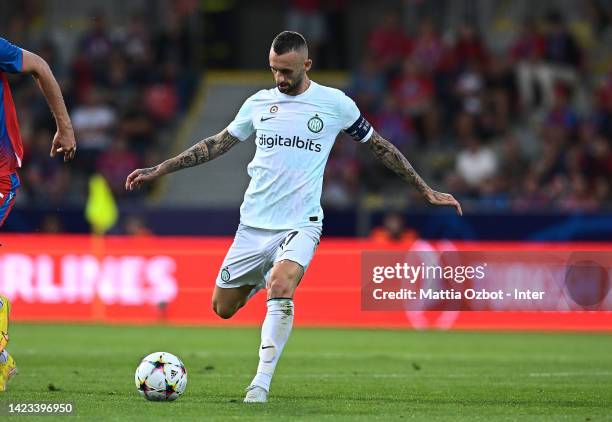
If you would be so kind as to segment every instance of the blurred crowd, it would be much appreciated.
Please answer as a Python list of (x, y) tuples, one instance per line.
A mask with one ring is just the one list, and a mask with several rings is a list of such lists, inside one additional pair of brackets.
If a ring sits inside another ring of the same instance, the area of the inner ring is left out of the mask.
[[(347, 92), (378, 131), (396, 145), (435, 189), (453, 193), (468, 207), (531, 212), (547, 209), (566, 211), (596, 211), (612, 205), (612, 52), (612, 11), (610, 7), (591, 15), (589, 43), (566, 16), (554, 10), (523, 21), (512, 20), (513, 38), (505, 47), (491, 46), (482, 30), (488, 23), (467, 19), (462, 25), (442, 25), (431, 10), (413, 26), (404, 21), (405, 13), (387, 13), (365, 34), (358, 65), (352, 68)], [(188, 15), (177, 4), (200, 4), (187, 1), (170, 3), (169, 13), (152, 20), (144, 13), (134, 13), (123, 23), (109, 23), (102, 12), (93, 12), (65, 37), (54, 37), (40, 20), (41, 11), (14, 11), (2, 35), (15, 44), (38, 53), (49, 63), (61, 85), (79, 144), (77, 160), (68, 164), (48, 158), (55, 125), (43, 98), (30, 77), (15, 76), (10, 79), (26, 148), (19, 204), (49, 209), (48, 231), (61, 231), (61, 222), (50, 216), (61, 207), (82, 207), (87, 197), (87, 176), (95, 172), (105, 175), (118, 201), (141, 201), (147, 190), (127, 196), (123, 187), (126, 175), (135, 167), (153, 165), (169, 155), (177, 124), (190, 101), (202, 66), (194, 52), (214, 50), (201, 48)], [(336, 143), (327, 166), (323, 203), (328, 207), (352, 207), (358, 199), (375, 208), (422, 204), (415, 191), (375, 160), (367, 150), (349, 141)], [(348, 0), (289, 0), (278, 13), (285, 13), (285, 27), (305, 33), (316, 68), (340, 69), (353, 59), (346, 44)], [(438, 4), (421, 0), (404, 1), (412, 7)], [(144, 232), (135, 221), (127, 231)], [(230, 37), (233, 29), (219, 20)], [(585, 4), (604, 4), (597, 0), (586, 0)], [(228, 15), (234, 19), (234, 10), (228, 6)], [(32, 7), (38, 2), (22, 2)]]
[[(31, 79), (23, 76), (12, 77), (11, 82), (24, 142), (26, 160), (20, 174), (22, 181), (20, 203), (35, 207), (40, 206), (56, 209), (73, 205), (82, 206), (86, 200), (88, 176), (96, 172), (105, 176), (115, 196), (120, 201), (126, 197), (124, 186), (126, 175), (135, 168), (155, 164), (166, 154), (173, 140), (173, 129), (191, 99), (197, 79), (192, 51), (192, 38), (181, 14), (168, 14), (158, 26), (152, 26), (140, 13), (133, 14), (126, 25), (108, 24), (104, 14), (95, 11), (86, 21), (88, 26), (79, 34), (77, 43), (71, 48), (66, 48), (49, 37), (28, 37), (30, 24), (26, 13), (11, 20), (11, 24), (4, 36), (16, 45), (34, 51), (48, 62), (61, 86), (78, 142), (77, 160), (67, 164), (58, 159), (49, 159), (50, 144), (55, 130), (55, 125), (44, 99)], [(137, 195), (130, 195), (131, 200), (138, 200)]]
[[(610, 27), (607, 20), (595, 36), (592, 47), (584, 48), (562, 14), (551, 11), (539, 19), (525, 20), (517, 30), (510, 46), (502, 51), (489, 49), (476, 27), (468, 23), (441, 33), (431, 20), (422, 19), (412, 33), (403, 29), (398, 13), (389, 13), (369, 32), (360, 65), (353, 71), (348, 91), (378, 132), (397, 146), (435, 189), (451, 192), (469, 205), (505, 210), (536, 211), (547, 208), (565, 211), (591, 211), (610, 206), (612, 171), (612, 55), (608, 59), (607, 72), (595, 73), (588, 58), (594, 48), (609, 52), (602, 34)], [(404, 204), (413, 200), (415, 195), (402, 181), (350, 142), (338, 142), (330, 158), (324, 200), (328, 206), (349, 206), (357, 196), (376, 204), (397, 200)]]

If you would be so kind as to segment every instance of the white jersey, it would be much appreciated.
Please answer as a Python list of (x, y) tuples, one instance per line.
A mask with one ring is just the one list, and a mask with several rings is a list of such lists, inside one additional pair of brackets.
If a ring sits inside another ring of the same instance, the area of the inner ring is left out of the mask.
[(230, 134), (243, 141), (255, 132), (256, 153), (248, 168), (248, 173), (251, 178), (241, 209), (241, 223), (248, 226), (265, 229), (282, 230), (322, 224), (323, 213), (320, 203), (325, 165), (339, 131), (344, 131), (360, 142), (367, 142), (373, 133), (371, 125), (363, 118), (353, 100), (337, 89), (323, 86), (312, 81), (306, 91), (296, 96), (283, 94), (277, 89), (261, 90), (246, 100), (234, 120), (227, 128)]

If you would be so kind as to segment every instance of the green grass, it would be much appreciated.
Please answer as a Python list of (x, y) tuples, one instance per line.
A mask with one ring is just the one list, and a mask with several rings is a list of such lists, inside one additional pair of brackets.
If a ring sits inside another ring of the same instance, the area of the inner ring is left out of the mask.
[[(589, 334), (430, 332), (370, 330), (295, 329), (278, 367), (268, 404), (241, 404), (244, 387), (249, 383), (256, 367), (259, 329), (241, 328), (128, 327), (123, 326), (14, 324), (11, 329), (11, 350), (17, 361), (21, 373), (11, 382), (9, 391), (0, 396), (0, 401), (73, 401), (78, 418), (90, 420), (286, 420), (477, 420), (612, 420), (612, 336)], [(173, 403), (147, 402), (138, 396), (132, 376), (139, 361), (147, 353), (160, 350), (168, 351), (182, 358), (189, 370), (189, 381), (185, 395)], [(49, 391), (50, 383), (58, 391)]]

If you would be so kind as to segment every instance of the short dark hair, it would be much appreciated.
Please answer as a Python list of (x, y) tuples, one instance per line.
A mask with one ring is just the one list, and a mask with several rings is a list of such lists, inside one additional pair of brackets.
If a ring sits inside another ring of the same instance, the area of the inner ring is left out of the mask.
[(299, 51), (297, 50), (307, 49), (307, 44), (305, 39), (300, 33), (292, 31), (283, 31), (277, 35), (274, 39), (272, 44), (272, 48), (276, 54), (281, 55), (293, 51)]

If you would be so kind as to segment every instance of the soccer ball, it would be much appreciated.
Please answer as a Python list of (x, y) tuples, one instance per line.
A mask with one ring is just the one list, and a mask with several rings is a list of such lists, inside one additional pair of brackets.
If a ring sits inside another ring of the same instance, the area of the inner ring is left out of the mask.
[(135, 371), (135, 384), (141, 396), (150, 401), (171, 401), (175, 400), (184, 393), (187, 383), (187, 371), (182, 361), (174, 355), (166, 352), (156, 352), (145, 356)]

